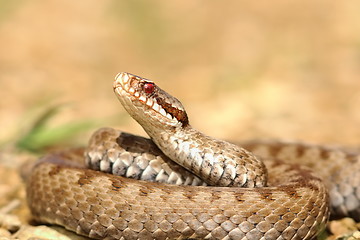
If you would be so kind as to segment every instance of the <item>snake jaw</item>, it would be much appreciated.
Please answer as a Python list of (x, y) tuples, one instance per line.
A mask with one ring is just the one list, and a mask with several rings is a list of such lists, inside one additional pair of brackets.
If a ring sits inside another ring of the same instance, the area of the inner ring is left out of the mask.
[(115, 92), (120, 101), (125, 108), (137, 121), (138, 120), (145, 117), (142, 115), (147, 115), (147, 118), (154, 119), (154, 123), (158, 122), (163, 125), (165, 124), (174, 127), (183, 127), (189, 124), (188, 118), (184, 108), (179, 100), (168, 94), (160, 88), (152, 81), (126, 72), (122, 72), (117, 75), (113, 86)]

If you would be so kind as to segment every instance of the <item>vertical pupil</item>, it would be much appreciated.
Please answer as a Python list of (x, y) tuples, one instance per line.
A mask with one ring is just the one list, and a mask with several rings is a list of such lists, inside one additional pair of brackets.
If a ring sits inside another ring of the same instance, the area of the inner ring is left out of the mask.
[(144, 89), (145, 93), (152, 93), (154, 90), (154, 84), (152, 83), (145, 83), (144, 85)]

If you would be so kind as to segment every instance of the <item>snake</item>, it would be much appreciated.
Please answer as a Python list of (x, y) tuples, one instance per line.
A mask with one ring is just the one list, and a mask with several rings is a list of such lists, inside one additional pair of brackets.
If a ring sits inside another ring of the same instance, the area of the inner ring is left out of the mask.
[(36, 222), (59, 225), (78, 234), (95, 239), (240, 239), (245, 240), (268, 239), (314, 239), (323, 232), (329, 219), (347, 216), (360, 220), (360, 154), (340, 147), (317, 145), (307, 143), (273, 140), (256, 140), (237, 142), (229, 142), (207, 136), (190, 125), (188, 115), (180, 101), (162, 89), (151, 80), (123, 72), (117, 75), (113, 84), (115, 94), (129, 115), (141, 125), (150, 138), (142, 137), (110, 128), (101, 128), (93, 134), (87, 147), (72, 148), (49, 153), (34, 163), (26, 179), (27, 202), (33, 218)]

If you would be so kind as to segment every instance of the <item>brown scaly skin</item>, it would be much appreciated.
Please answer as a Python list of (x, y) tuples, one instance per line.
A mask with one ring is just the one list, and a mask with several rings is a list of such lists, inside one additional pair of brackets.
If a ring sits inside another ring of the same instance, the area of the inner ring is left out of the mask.
[[(157, 146), (151, 141), (134, 136), (124, 134), (111, 129), (101, 129), (94, 135), (86, 152), (87, 161), (93, 163), (90, 157), (109, 155), (108, 162), (99, 163), (99, 166), (115, 165), (128, 164), (130, 159), (138, 161), (130, 167), (133, 175), (135, 165), (145, 169), (137, 176), (147, 178), (160, 165), (168, 169), (179, 170), (167, 166), (168, 158), (175, 156), (177, 162), (189, 161), (189, 155), (199, 158), (194, 163), (185, 164), (185, 168), (192, 170), (198, 175), (209, 172), (203, 162), (210, 163), (214, 160), (209, 154), (224, 154), (220, 149), (208, 150), (209, 146), (234, 148), (231, 157), (249, 158), (260, 167), (260, 172), (266, 173), (255, 156), (275, 156), (280, 159), (264, 158), (268, 173), (268, 185), (256, 188), (196, 186), (182, 186), (136, 180), (108, 174), (88, 169), (84, 166), (83, 149), (51, 154), (36, 164), (27, 181), (27, 193), (29, 206), (35, 219), (44, 222), (61, 225), (80, 234), (100, 239), (183, 239), (187, 238), (234, 239), (312, 239), (325, 227), (330, 209), (326, 187), (329, 187), (335, 214), (356, 213), (359, 205), (357, 197), (359, 178), (357, 174), (343, 177), (337, 173), (350, 173), (343, 167), (349, 165), (352, 170), (358, 169), (359, 155), (352, 155), (340, 150), (332, 150), (321, 147), (298, 144), (253, 142), (242, 144), (246, 149), (255, 151), (255, 155), (237, 146), (210, 138), (192, 129), (184, 109), (179, 101), (161, 90), (151, 81), (126, 73), (118, 74), (114, 87), (120, 100), (129, 113), (143, 126)], [(220, 174), (226, 180), (220, 180), (216, 176), (217, 166), (215, 161), (215, 170), (209, 170), (213, 177), (204, 180), (211, 184), (217, 182), (233, 185), (266, 185), (266, 177), (255, 176), (256, 168), (249, 172), (227, 170)], [(320, 172), (315, 175), (308, 169), (297, 164), (284, 164), (288, 159), (308, 164), (315, 170), (320, 165)], [(126, 78), (133, 90), (119, 91), (118, 84)], [(235, 159), (235, 163), (227, 161), (226, 168), (241, 166), (242, 162)], [(140, 153), (140, 149), (151, 149), (149, 154)], [(139, 147), (128, 147), (129, 142), (135, 142)], [(242, 175), (243, 181), (233, 180)], [(149, 114), (158, 121), (149, 120)], [(130, 154), (138, 154), (134, 159)], [(204, 141), (216, 141), (209, 144)], [(142, 110), (145, 114), (135, 112)], [(347, 164), (338, 163), (345, 160)], [(199, 166), (206, 170), (198, 170)], [(206, 157), (201, 151), (206, 151)]]

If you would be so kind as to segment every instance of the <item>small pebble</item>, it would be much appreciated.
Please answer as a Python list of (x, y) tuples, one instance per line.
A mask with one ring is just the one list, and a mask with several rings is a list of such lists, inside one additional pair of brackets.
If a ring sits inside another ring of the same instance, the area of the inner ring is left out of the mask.
[[(48, 227), (43, 225), (34, 227), (32, 226), (26, 225), (21, 227), (21, 228), (17, 233), (12, 236), (15, 238), (21, 240), (32, 240), (30, 239), (37, 240), (47, 240), (51, 239), (62, 240), (82, 240), (89, 239), (84, 237), (83, 237), (71, 232), (67, 231), (63, 228), (59, 227)], [(64, 234), (61, 233), (64, 232)]]
[(11, 237), (11, 233), (5, 229), (0, 228), (0, 240), (5, 240), (6, 238), (6, 240), (10, 238)]
[(330, 232), (334, 235), (333, 239), (340, 240), (351, 240), (360, 239), (360, 233), (358, 230), (356, 222), (353, 219), (349, 218), (343, 218), (343, 219), (331, 221), (329, 224), (329, 228)]
[(20, 229), (21, 223), (19, 219), (18, 216), (9, 214), (1, 214), (0, 212), (0, 227), (7, 230), (11, 232), (15, 232)]

